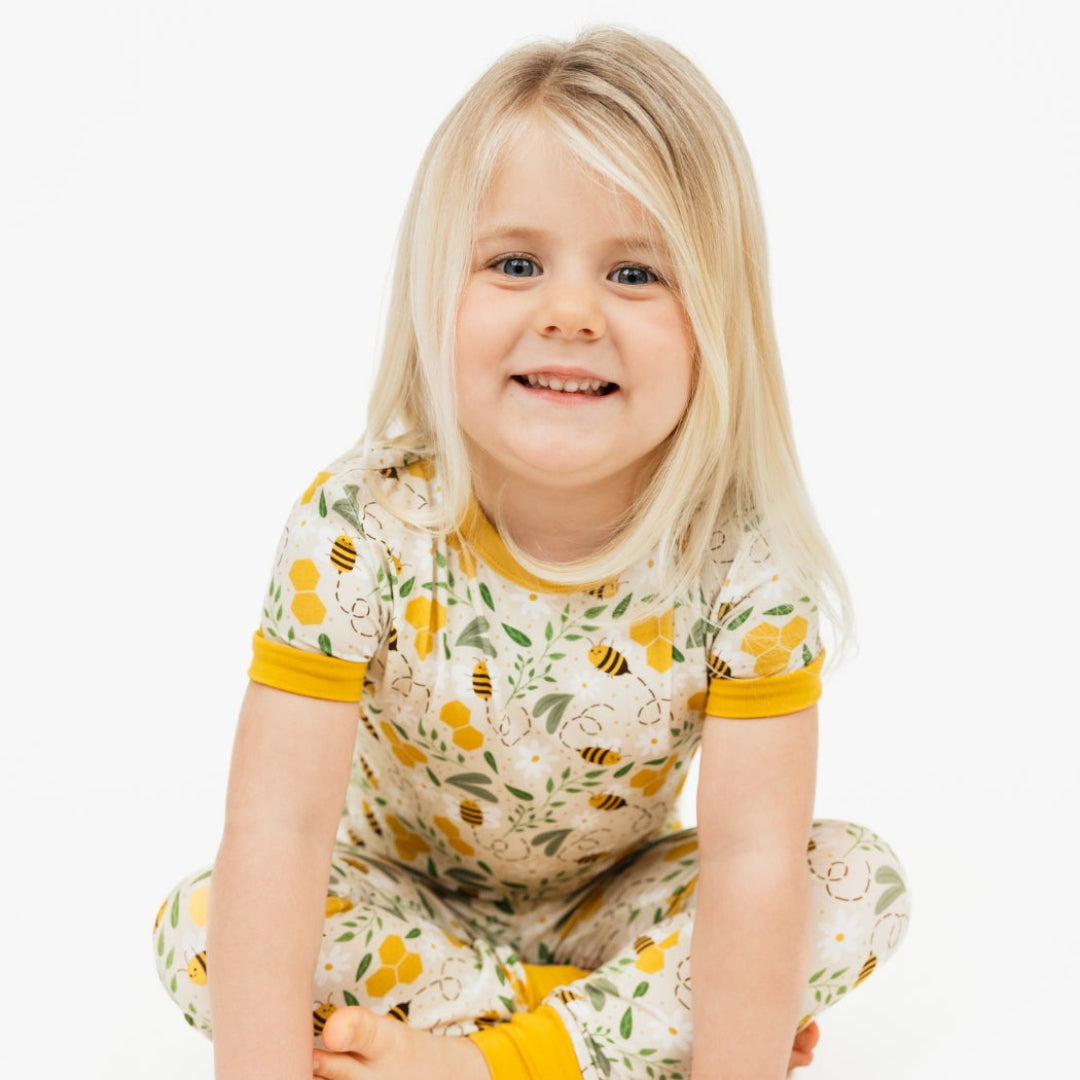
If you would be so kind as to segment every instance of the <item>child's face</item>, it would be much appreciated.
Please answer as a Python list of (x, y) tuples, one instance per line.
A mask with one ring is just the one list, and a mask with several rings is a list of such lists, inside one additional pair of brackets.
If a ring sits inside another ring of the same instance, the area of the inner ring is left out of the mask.
[(475, 466), (491, 488), (510, 480), (520, 494), (522, 484), (580, 494), (601, 491), (610, 510), (613, 498), (625, 508), (657, 448), (675, 428), (688, 404), (692, 383), (694, 344), (685, 312), (670, 285), (672, 270), (659, 225), (632, 196), (613, 188), (569, 153), (542, 125), (531, 125), (504, 153), (479, 213), (477, 247), (459, 309), (456, 340), (458, 414)]

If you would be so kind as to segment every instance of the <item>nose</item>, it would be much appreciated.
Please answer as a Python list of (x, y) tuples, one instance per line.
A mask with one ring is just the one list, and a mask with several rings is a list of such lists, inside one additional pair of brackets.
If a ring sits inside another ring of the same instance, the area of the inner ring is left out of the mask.
[(543, 336), (560, 338), (570, 341), (589, 341), (600, 337), (605, 333), (606, 327), (598, 290), (586, 283), (565, 281), (550, 284), (542, 292), (541, 300), (536, 315), (536, 328)]

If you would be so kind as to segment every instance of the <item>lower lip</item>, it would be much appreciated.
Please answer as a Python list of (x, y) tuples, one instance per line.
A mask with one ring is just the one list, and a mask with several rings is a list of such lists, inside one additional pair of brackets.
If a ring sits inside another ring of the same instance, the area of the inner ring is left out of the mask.
[(608, 400), (614, 397), (619, 393), (618, 389), (606, 394), (569, 393), (539, 386), (535, 387), (521, 384), (515, 380), (511, 380), (514, 386), (526, 393), (529, 397), (565, 406), (571, 406), (594, 405)]

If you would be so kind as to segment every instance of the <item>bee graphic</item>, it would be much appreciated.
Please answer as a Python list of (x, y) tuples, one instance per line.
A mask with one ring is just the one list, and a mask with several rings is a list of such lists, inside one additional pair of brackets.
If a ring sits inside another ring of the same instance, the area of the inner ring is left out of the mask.
[(556, 999), (564, 1003), (579, 1000), (583, 1000), (581, 995), (568, 988), (564, 988), (553, 991)]
[(876, 967), (877, 961), (875, 954), (871, 952), (862, 967), (852, 986), (852, 990), (859, 985), (872, 974)]
[(811, 837), (808, 842), (807, 849), (807, 853), (811, 853), (816, 850), (817, 845), (815, 840)]
[(398, 632), (396, 626), (392, 626), (387, 639), (387, 648), (390, 650), (397, 651), (398, 647)]
[(356, 548), (352, 538), (345, 534), (341, 534), (335, 539), (330, 556), (330, 561), (340, 572), (349, 572), (355, 567), (357, 556)]
[(618, 593), (621, 582), (617, 579), (606, 581), (591, 589), (586, 590), (587, 594), (602, 600), (607, 600), (612, 598)]
[(402, 570), (402, 564), (399, 558), (387, 547), (385, 548), (387, 556), (393, 565), (395, 569), (396, 574), (400, 577)]
[(373, 788), (377, 790), (379, 785), (375, 776), (370, 766), (362, 756), (359, 756), (359, 762), (362, 770), (366, 778)]
[(587, 762), (604, 766), (615, 764), (621, 760), (621, 756), (618, 752), (601, 747), (587, 747), (579, 750), (580, 755)]
[(707, 657), (707, 669), (709, 677), (715, 679), (726, 679), (731, 677), (731, 667), (724, 661), (715, 654), (711, 653)]
[(360, 720), (366, 730), (374, 739), (378, 740), (379, 737), (374, 727), (371, 722), (362, 710), (359, 715)]
[(633, 945), (636, 954), (639, 956), (647, 949), (656, 947), (655, 941), (647, 935), (641, 935), (634, 940)]
[(618, 795), (607, 793), (598, 793), (589, 798), (589, 804), (595, 808), (600, 810), (609, 811), (620, 809), (628, 805), (626, 799)]
[(475, 694), (482, 699), (490, 699), (492, 695), (492, 682), (486, 664), (483, 660), (477, 660), (472, 673), (472, 687)]
[(500, 1022), (500, 1017), (498, 1012), (494, 1010), (488, 1010), (473, 1019), (478, 1029), (482, 1030), (494, 1026)]
[(379, 474), (385, 479), (397, 479), (398, 475), (398, 471), (396, 467), (386, 467), (379, 470)]
[(595, 667), (609, 675), (618, 676), (629, 673), (630, 669), (625, 657), (611, 646), (599, 644), (592, 646), (588, 652), (588, 659)]
[(611, 852), (597, 852), (580, 857), (575, 860), (578, 865), (588, 865), (606, 858)]
[(481, 807), (475, 801), (466, 799), (460, 803), (460, 817), (465, 823), (475, 827), (483, 824), (483, 815)]
[(730, 602), (723, 602), (717, 610), (716, 619), (716, 624), (722, 624), (733, 609), (735, 605)]
[(383, 837), (383, 831), (381, 826), (375, 816), (369, 804), (365, 801), (363, 804), (363, 812), (366, 819), (373, 832), (379, 837)]
[(191, 982), (197, 985), (206, 985), (208, 981), (208, 975), (206, 951), (204, 950), (194, 956), (187, 966), (187, 974)]
[(162, 903), (154, 922), (154, 931), (157, 932), (168, 903), (168, 899)]
[(313, 1010), (313, 1028), (315, 1036), (321, 1036), (326, 1022), (329, 1018), (337, 1009), (335, 1005), (329, 1001), (325, 1003), (318, 1003), (318, 1007)]
[(387, 1015), (403, 1023), (407, 1023), (411, 1002), (407, 1001), (398, 1004), (394, 1006), (388, 1011)]

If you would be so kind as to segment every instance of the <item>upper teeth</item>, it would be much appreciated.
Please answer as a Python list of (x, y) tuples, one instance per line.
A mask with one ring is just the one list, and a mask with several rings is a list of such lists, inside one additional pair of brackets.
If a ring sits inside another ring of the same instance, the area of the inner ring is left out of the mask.
[(570, 393), (581, 392), (593, 394), (597, 393), (609, 384), (601, 380), (577, 379), (562, 379), (556, 376), (543, 374), (529, 374), (524, 376), (531, 387), (541, 387)]

